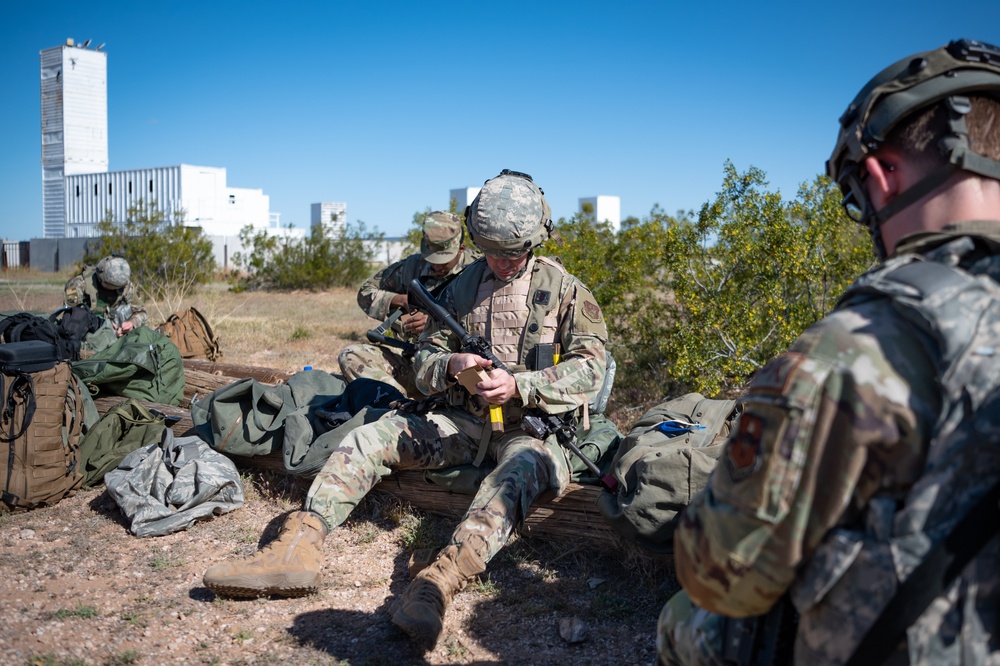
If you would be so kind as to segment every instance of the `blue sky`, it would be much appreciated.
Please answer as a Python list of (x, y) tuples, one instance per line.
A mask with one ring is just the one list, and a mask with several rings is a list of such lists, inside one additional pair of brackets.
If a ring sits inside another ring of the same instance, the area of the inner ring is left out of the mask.
[(718, 191), (727, 158), (740, 170), (758, 166), (786, 199), (821, 172), (836, 135), (836, 120), (862, 84), (881, 68), (906, 55), (964, 36), (1000, 44), (1000, 1), (982, 0), (946, 5), (938, 0), (848, 0), (840, 3), (715, 1), (605, 2), (281, 2), (0, 0), (0, 58), (4, 81), (0, 123), (0, 237), (23, 240), (41, 235), (39, 51), (72, 39), (104, 44), (108, 57), (110, 170), (193, 164), (227, 168), (229, 186), (263, 189), (284, 224), (308, 227), (311, 202), (346, 201), (349, 218), (394, 236), (406, 232), (415, 210), (446, 207), (449, 189), (479, 185), (505, 167), (530, 173), (545, 190), (556, 218), (572, 215), (581, 196), (619, 195), (624, 216), (644, 217), (656, 203), (668, 212), (698, 208)]

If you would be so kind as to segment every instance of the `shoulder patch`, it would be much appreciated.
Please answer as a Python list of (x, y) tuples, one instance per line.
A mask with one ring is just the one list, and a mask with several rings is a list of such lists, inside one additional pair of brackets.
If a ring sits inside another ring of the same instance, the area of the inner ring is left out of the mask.
[(551, 292), (544, 290), (535, 290), (535, 292), (532, 300), (534, 304), (543, 305), (548, 305), (550, 301)]
[(753, 474), (760, 467), (761, 437), (764, 430), (765, 421), (762, 417), (749, 413), (743, 413), (739, 420), (739, 429), (736, 435), (729, 441), (726, 456), (726, 466), (734, 482), (739, 482)]
[(588, 319), (594, 323), (600, 323), (602, 320), (602, 313), (600, 308), (595, 301), (585, 300), (583, 303), (581, 310), (583, 315)]

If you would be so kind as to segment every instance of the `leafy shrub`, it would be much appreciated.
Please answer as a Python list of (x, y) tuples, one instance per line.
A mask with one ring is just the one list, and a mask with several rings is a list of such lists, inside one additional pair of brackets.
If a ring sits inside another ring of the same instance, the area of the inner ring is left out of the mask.
[(320, 290), (338, 286), (348, 287), (357, 285), (372, 274), (370, 263), (374, 257), (374, 244), (382, 242), (382, 233), (366, 233), (364, 223), (355, 225), (347, 224), (335, 230), (326, 225), (313, 225), (308, 236), (299, 240), (288, 235), (278, 236), (247, 226), (239, 234), (244, 248), (252, 248), (248, 253), (238, 252), (233, 255), (233, 263), (239, 270), (232, 278), (236, 290), (288, 290), (297, 289)]
[(777, 193), (767, 191), (764, 173), (753, 167), (741, 174), (727, 161), (722, 190), (693, 217), (690, 213), (671, 218), (656, 207), (646, 220), (626, 219), (618, 233), (580, 216), (559, 221), (553, 238), (543, 251), (560, 256), (567, 268), (592, 289), (608, 320), (612, 351), (620, 363), (618, 387), (659, 385), (664, 395), (696, 390), (710, 396), (743, 386), (754, 371), (782, 351), (807, 327), (830, 311), (847, 286), (872, 263), (873, 255), (867, 232), (849, 221), (841, 210), (839, 191), (825, 176), (801, 187), (795, 200), (786, 204)]
[(201, 228), (183, 226), (183, 212), (178, 213), (179, 221), (173, 224), (168, 222), (163, 211), (157, 209), (154, 201), (147, 204), (141, 200), (128, 209), (126, 219), (118, 223), (111, 212), (98, 225), (99, 238), (88, 245), (88, 251), (82, 260), (86, 263), (94, 263), (113, 253), (119, 254), (127, 259), (131, 268), (131, 280), (146, 298), (168, 304), (168, 314), (180, 309), (183, 302), (200, 285), (210, 282), (215, 277), (216, 267), (211, 240), (203, 235)]

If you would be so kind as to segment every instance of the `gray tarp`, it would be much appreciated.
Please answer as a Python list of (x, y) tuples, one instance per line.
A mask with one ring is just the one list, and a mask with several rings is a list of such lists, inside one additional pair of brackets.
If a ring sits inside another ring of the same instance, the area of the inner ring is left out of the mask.
[(185, 529), (197, 520), (223, 514), (241, 507), (244, 502), (243, 487), (234, 463), (223, 455), (213, 450), (197, 436), (174, 438), (171, 430), (165, 429), (161, 441), (144, 446), (127, 455), (116, 469), (107, 472), (104, 480), (109, 493), (127, 518), (131, 521), (130, 530), (136, 536), (160, 536)]

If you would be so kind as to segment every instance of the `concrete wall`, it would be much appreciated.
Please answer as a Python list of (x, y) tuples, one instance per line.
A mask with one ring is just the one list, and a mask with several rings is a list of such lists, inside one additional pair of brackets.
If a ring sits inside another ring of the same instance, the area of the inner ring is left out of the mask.
[[(81, 262), (87, 249), (87, 244), (94, 239), (80, 238), (36, 238), (30, 240), (30, 268), (45, 272), (57, 272)], [(25, 263), (22, 258), (21, 264)]]

